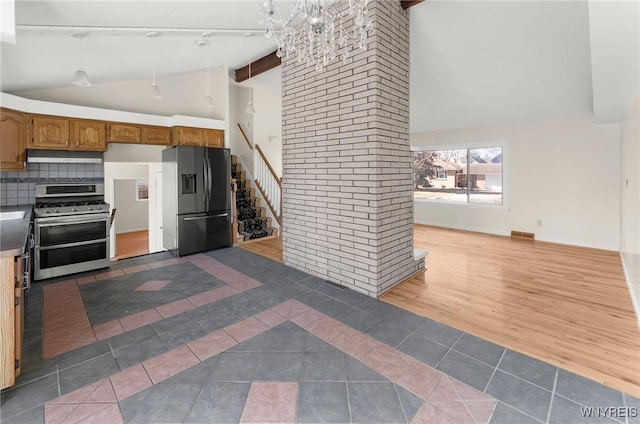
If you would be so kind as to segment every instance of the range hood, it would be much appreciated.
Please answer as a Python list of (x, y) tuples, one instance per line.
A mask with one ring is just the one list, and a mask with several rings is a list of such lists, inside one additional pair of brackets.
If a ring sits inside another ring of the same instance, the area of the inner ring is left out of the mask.
[(48, 150), (28, 149), (27, 156), (27, 162), (30, 163), (102, 163), (103, 159), (103, 152), (83, 151)]

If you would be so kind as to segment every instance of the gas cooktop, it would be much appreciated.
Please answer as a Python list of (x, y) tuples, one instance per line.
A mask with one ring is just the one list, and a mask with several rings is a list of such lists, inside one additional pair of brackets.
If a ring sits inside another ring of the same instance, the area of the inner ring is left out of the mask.
[(109, 209), (109, 204), (104, 201), (104, 191), (103, 184), (99, 183), (93, 184), (40, 184), (36, 185), (35, 213), (36, 217), (41, 217), (108, 213)]

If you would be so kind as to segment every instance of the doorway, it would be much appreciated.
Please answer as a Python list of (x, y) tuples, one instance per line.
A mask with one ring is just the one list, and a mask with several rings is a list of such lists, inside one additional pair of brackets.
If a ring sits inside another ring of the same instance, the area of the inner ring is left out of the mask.
[(150, 253), (149, 246), (149, 179), (114, 179), (113, 207), (116, 211), (113, 222), (115, 237), (115, 255), (113, 259), (122, 259)]

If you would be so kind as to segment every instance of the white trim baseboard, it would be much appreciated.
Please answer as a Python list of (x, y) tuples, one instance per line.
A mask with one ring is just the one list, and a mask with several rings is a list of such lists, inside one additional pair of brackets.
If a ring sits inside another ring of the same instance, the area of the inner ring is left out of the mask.
[(640, 328), (640, 293), (636, 293), (633, 287), (630, 276), (629, 276), (627, 268), (624, 257), (621, 251), (620, 256), (625, 277), (629, 292), (639, 328)]

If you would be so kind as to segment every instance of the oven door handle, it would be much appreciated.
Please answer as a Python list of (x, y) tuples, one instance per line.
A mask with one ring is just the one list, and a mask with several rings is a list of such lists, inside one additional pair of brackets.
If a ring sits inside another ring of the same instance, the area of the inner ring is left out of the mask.
[(61, 217), (37, 218), (35, 222), (36, 227), (67, 225), (72, 224), (91, 223), (105, 221), (109, 220), (109, 214), (101, 214), (99, 215), (94, 215), (93, 218), (85, 217), (81, 218)]
[(93, 244), (105, 242), (109, 243), (108, 242), (109, 238), (108, 238), (90, 240), (81, 242), (68, 243), (64, 244), (59, 244), (47, 246), (36, 246), (35, 250), (40, 250), (40, 251), (56, 249), (74, 247)]

